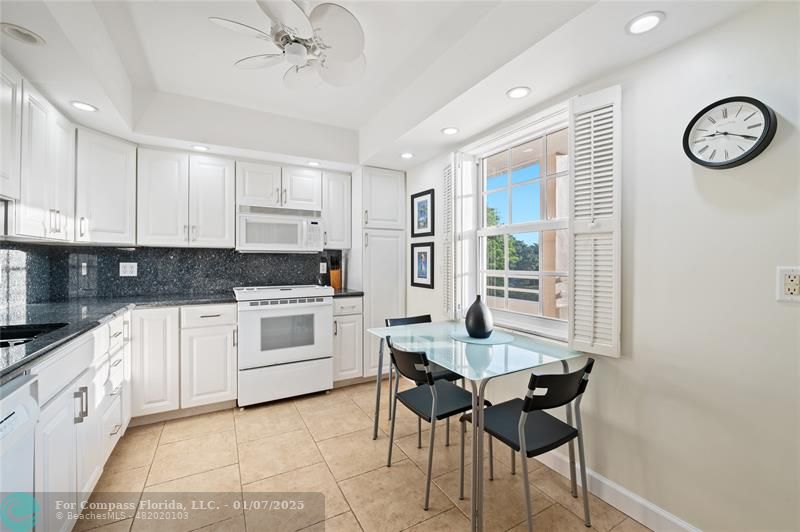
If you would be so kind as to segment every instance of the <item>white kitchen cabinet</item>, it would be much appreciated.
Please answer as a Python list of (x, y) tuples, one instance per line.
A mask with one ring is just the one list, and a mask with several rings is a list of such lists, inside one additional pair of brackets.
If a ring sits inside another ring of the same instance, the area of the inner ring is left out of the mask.
[(122, 391), (121, 410), (122, 426), (120, 432), (120, 436), (124, 435), (132, 416), (132, 344), (131, 340), (132, 312), (128, 310), (123, 316), (123, 378)]
[(77, 453), (76, 421), (80, 416), (80, 399), (74, 397), (75, 389), (70, 386), (63, 390), (50, 400), (41, 410), (35, 433), (35, 463), (34, 467), (35, 481), (35, 494), (42, 510), (36, 524), (36, 530), (67, 532), (72, 528), (74, 521), (57, 518), (56, 500), (68, 504), (77, 504)]
[(321, 171), (309, 168), (290, 166), (285, 166), (282, 171), (282, 178), (283, 196), (282, 207), (288, 209), (293, 209), (317, 211), (322, 211), (322, 175)]
[(105, 461), (105, 456), (101, 431), (106, 395), (105, 385), (108, 375), (108, 356), (106, 354), (97, 360), (83, 375), (75, 386), (76, 392), (83, 395), (84, 405), (84, 414), (80, 422), (76, 423), (76, 443), (78, 452), (76, 465), (77, 473), (77, 494), (79, 501), (88, 499), (101, 475)]
[(193, 247), (216, 248), (233, 248), (235, 244), (235, 195), (235, 166), (232, 160), (207, 156), (191, 155), (189, 163), (190, 184), (189, 189), (189, 230), (190, 236), (189, 245)]
[(405, 172), (378, 168), (366, 167), (363, 170), (363, 206), (362, 219), (363, 227), (374, 229), (388, 229), (401, 230), (405, 229), (405, 211), (406, 207), (405, 188)]
[(338, 381), (361, 377), (363, 373), (363, 317), (361, 313), (356, 315), (334, 316), (333, 356), (334, 360), (334, 381)]
[(20, 73), (9, 63), (4, 59), (0, 57), (0, 197), (11, 199), (18, 199), (20, 191), (20, 172), (22, 101), (23, 79)]
[(132, 364), (132, 377), (133, 389), (131, 410), (134, 417), (178, 409), (180, 404), (179, 383), (179, 308), (153, 308), (135, 309), (132, 314), (132, 341), (133, 345)]
[(156, 149), (138, 148), (137, 220), (137, 244), (145, 246), (183, 247), (187, 245), (189, 233), (189, 154)]
[(351, 178), (350, 174), (325, 171), (322, 177), (322, 184), (323, 196), (322, 200), (323, 244), (325, 249), (349, 249), (351, 245), (351, 221), (352, 217), (351, 208)]
[(61, 115), (57, 113), (52, 116), (51, 128), (52, 168), (50, 180), (50, 203), (52, 207), (54, 220), (52, 224), (53, 228), (47, 235), (48, 239), (68, 241), (74, 240), (74, 217), (76, 184), (75, 173), (75, 144), (76, 130), (74, 125)]
[(236, 327), (229, 325), (216, 326), (181, 330), (181, 408), (185, 408), (237, 399), (237, 360)]
[(136, 145), (83, 128), (79, 128), (77, 138), (76, 183), (76, 219), (75, 240), (81, 242), (126, 245), (136, 245)]
[(282, 191), (281, 179), (282, 171), (280, 166), (262, 163), (246, 162), (236, 162), (236, 183), (237, 205), (264, 207), (281, 207)]

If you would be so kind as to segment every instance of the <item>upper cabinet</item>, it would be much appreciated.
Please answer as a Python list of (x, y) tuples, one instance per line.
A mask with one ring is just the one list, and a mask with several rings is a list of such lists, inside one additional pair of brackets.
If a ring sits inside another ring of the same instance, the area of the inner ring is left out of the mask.
[(405, 191), (405, 172), (369, 167), (363, 169), (363, 205), (362, 220), (364, 228), (405, 230), (405, 210), (406, 206)]
[(75, 183), (74, 162), (75, 128), (29, 84), (25, 84), (22, 96), (22, 114), (21, 161), (19, 196), (16, 205), (16, 235), (21, 236), (62, 240), (73, 239), (72, 225)]
[(351, 174), (324, 171), (322, 177), (322, 196), (323, 246), (327, 249), (349, 249), (351, 245)]
[(22, 76), (13, 66), (4, 59), (0, 58), (0, 197), (11, 199), (18, 199), (20, 191), (20, 152), (22, 105)]
[(317, 211), (321, 211), (322, 207), (322, 171), (301, 167), (284, 167), (282, 178), (282, 207), (289, 209), (295, 209)]
[(258, 207), (280, 207), (282, 197), (281, 174), (281, 166), (249, 162), (236, 162), (236, 184), (237, 204)]
[(136, 145), (86, 129), (81, 128), (78, 132), (76, 174), (76, 218), (75, 240), (81, 242), (126, 245), (136, 245)]
[(138, 244), (150, 246), (223, 248), (233, 248), (235, 244), (234, 184), (234, 162), (224, 158), (186, 154), (186, 153), (144, 148), (139, 150), (138, 203)]

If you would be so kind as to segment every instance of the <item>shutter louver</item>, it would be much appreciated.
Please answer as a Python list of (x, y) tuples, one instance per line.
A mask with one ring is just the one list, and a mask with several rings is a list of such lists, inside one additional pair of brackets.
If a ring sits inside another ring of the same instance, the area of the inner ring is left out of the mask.
[(445, 167), (443, 174), (443, 191), (442, 198), (443, 206), (442, 213), (443, 217), (444, 245), (443, 277), (443, 284), (445, 288), (444, 301), (444, 311), (449, 320), (455, 318), (455, 280), (454, 273), (455, 269), (454, 258), (454, 239), (455, 235), (454, 228), (455, 215), (454, 208), (454, 185), (453, 166), (450, 164)]
[(571, 205), (570, 228), (572, 255), (570, 263), (570, 307), (569, 338), (571, 347), (586, 352), (610, 356), (620, 356), (620, 175), (620, 113), (621, 91), (618, 86), (603, 91), (575, 98), (571, 102), (570, 124), (571, 146)]

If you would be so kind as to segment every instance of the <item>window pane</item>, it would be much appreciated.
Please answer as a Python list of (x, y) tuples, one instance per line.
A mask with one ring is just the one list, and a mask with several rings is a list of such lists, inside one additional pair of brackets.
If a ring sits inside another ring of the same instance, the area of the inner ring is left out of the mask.
[(539, 232), (527, 232), (508, 235), (509, 270), (518, 271), (530, 271), (534, 272), (539, 271)]
[(508, 186), (508, 152), (505, 151), (485, 159), (485, 166), (486, 186), (485, 190), (491, 190)]
[(486, 279), (486, 293), (485, 302), (488, 307), (498, 309), (506, 309), (504, 284), (505, 282), (503, 277), (487, 276)]
[(541, 271), (564, 272), (568, 271), (568, 259), (569, 255), (568, 240), (569, 237), (567, 228), (566, 229), (542, 231), (541, 242), (542, 252)]
[(540, 315), (539, 300), (539, 294), (537, 293), (509, 290), (508, 299), (508, 310), (531, 315)]
[(512, 289), (539, 290), (539, 278), (509, 278), (509, 288)]
[(541, 137), (511, 149), (512, 183), (520, 183), (541, 177), (542, 172), (543, 144), (543, 140)]
[(566, 175), (561, 177), (549, 179), (546, 186), (546, 217), (548, 220), (552, 219), (567, 218), (568, 214), (569, 187)]
[(562, 129), (562, 130), (552, 133), (547, 136), (547, 174), (552, 175), (558, 173), (567, 171), (569, 168), (568, 145), (568, 129)]
[(505, 281), (503, 277), (491, 276), (486, 277), (486, 287), (504, 287)]
[(486, 196), (486, 227), (489, 227), (499, 225), (506, 225), (508, 222), (508, 195), (507, 190), (502, 190), (497, 192), (491, 193)]
[(541, 220), (542, 204), (541, 189), (541, 182), (537, 182), (530, 184), (515, 186), (512, 189), (512, 223), (521, 223)]
[(542, 315), (553, 318), (564, 320), (568, 319), (568, 299), (567, 295), (568, 279), (566, 276), (543, 276), (541, 293), (542, 303)]
[(497, 236), (490, 236), (486, 238), (486, 245), (485, 249), (486, 257), (486, 269), (491, 270), (505, 270), (505, 253), (504, 238), (501, 234)]

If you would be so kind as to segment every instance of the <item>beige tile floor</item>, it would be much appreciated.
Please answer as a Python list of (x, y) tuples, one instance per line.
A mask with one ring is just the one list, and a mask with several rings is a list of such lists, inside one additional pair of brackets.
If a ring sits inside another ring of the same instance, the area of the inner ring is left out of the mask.
[[(307, 522), (299, 518), (288, 528), (310, 531), (468, 531), (470, 451), (466, 449), (465, 500), (458, 500), (458, 423), (451, 425), (451, 446), (445, 447), (444, 430), (437, 430), (430, 509), (422, 510), (428, 439), (427, 424), (423, 424), (423, 449), (416, 449), (416, 417), (399, 407), (391, 469), (385, 466), (388, 439), (387, 410), (382, 411), (379, 439), (371, 440), (374, 393), (374, 384), (366, 383), (306, 397), (242, 409), (229, 410), (129, 429), (114, 451), (94, 493), (121, 493), (124, 500), (165, 492), (186, 493), (189, 500), (192, 492), (232, 492), (235, 496), (256, 492), (322, 492), (325, 496), (324, 521)], [(537, 461), (530, 460), (536, 531), (584, 531), (581, 500), (570, 497), (568, 480)], [(511, 475), (508, 447), (497, 444), (495, 450), (495, 479), (486, 483), (486, 529), (490, 531), (526, 531), (521, 474)], [(229, 509), (221, 512), (199, 513), (187, 521), (156, 522), (130, 518), (114, 522), (98, 522), (97, 531), (179, 530), (234, 531), (276, 529), (260, 523), (251, 515)], [(593, 495), (590, 502), (593, 529), (602, 532), (644, 532), (649, 530)], [(79, 529), (91, 528), (91, 523), (81, 521)]]

